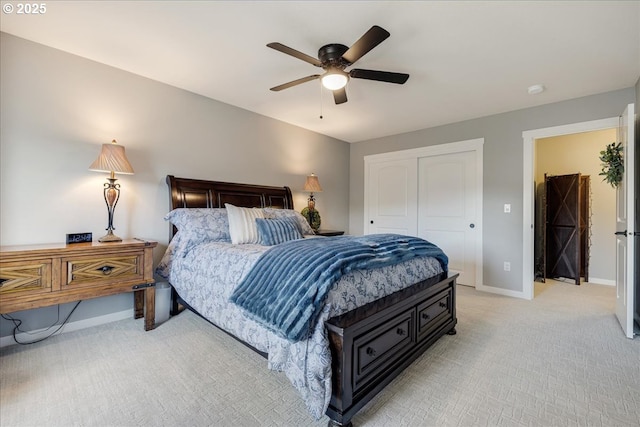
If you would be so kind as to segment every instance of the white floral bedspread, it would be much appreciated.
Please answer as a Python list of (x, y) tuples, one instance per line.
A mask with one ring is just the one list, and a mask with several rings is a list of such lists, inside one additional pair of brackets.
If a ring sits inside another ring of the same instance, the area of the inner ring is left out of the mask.
[(233, 289), (248, 272), (258, 257), (270, 247), (250, 244), (241, 245), (219, 242), (208, 242), (183, 249), (169, 248), (174, 251), (167, 277), (183, 300), (210, 321), (257, 349), (268, 354), (268, 367), (273, 370), (283, 371), (301, 395), (311, 415), (318, 419), (324, 415), (331, 399), (331, 356), (324, 324), (325, 320), (397, 291), (407, 286), (443, 272), (439, 262), (433, 258), (416, 258), (393, 266), (370, 270), (352, 272), (344, 276), (332, 288), (313, 332), (308, 340), (292, 343), (270, 332), (245, 316), (240, 308), (228, 301)]

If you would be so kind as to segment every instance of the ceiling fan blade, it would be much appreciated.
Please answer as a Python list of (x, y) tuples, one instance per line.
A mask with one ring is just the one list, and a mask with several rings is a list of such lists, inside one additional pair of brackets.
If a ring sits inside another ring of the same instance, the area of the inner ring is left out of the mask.
[(409, 79), (409, 74), (390, 72), (374, 70), (358, 69), (352, 69), (349, 73), (350, 77), (355, 78), (365, 79), (386, 82), (399, 84), (403, 84)]
[(341, 88), (333, 91), (334, 98), (335, 104), (341, 104), (347, 102), (347, 97), (345, 88)]
[(316, 58), (310, 56), (277, 42), (273, 42), (266, 45), (269, 46), (268, 47), (302, 60), (309, 63), (320, 68), (323, 64)]
[(320, 75), (319, 74), (315, 74), (292, 81), (271, 88), (270, 90), (273, 91), (280, 91), (309, 81), (314, 80), (320, 77)]
[(359, 59), (383, 41), (390, 36), (390, 33), (378, 26), (374, 25), (342, 55), (342, 58), (351, 64), (355, 63)]

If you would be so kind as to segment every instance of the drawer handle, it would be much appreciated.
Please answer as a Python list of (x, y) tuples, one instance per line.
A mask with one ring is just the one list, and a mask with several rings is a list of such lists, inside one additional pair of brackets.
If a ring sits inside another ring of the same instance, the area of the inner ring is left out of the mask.
[(431, 317), (425, 312), (423, 312), (422, 314), (422, 318), (423, 320), (427, 320)]
[(397, 334), (401, 336), (406, 335), (406, 334), (405, 330), (399, 327), (396, 332), (397, 332)]
[(366, 354), (372, 357), (375, 357), (376, 355), (376, 350), (371, 347), (367, 347), (366, 352)]
[(97, 269), (99, 271), (103, 271), (101, 272), (105, 275), (110, 275), (115, 268), (115, 267), (107, 265)]
[(445, 308), (447, 306), (445, 302), (441, 301), (440, 300), (439, 305), (440, 307)]

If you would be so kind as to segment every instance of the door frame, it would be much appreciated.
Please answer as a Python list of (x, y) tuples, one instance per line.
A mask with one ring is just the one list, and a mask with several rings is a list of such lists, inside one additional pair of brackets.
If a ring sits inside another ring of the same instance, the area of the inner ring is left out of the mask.
[(483, 286), (483, 222), (482, 218), (483, 210), (483, 152), (484, 138), (479, 138), (468, 140), (434, 145), (417, 148), (384, 153), (364, 156), (364, 217), (363, 215), (364, 226), (363, 230), (367, 230), (367, 223), (369, 216), (369, 191), (368, 172), (370, 164), (383, 162), (392, 160), (409, 159), (417, 159), (421, 157), (427, 157), (471, 151), (475, 152), (476, 156), (476, 182), (477, 208), (476, 227), (477, 231), (475, 256), (476, 274), (476, 289), (485, 291), (492, 292), (494, 288)]
[(531, 130), (522, 132), (523, 142), (523, 277), (522, 297), (530, 300), (534, 298), (534, 286), (535, 276), (534, 267), (535, 263), (534, 254), (534, 237), (535, 199), (534, 180), (535, 160), (535, 140), (538, 139), (608, 129), (617, 128), (619, 124), (619, 116), (609, 118)]

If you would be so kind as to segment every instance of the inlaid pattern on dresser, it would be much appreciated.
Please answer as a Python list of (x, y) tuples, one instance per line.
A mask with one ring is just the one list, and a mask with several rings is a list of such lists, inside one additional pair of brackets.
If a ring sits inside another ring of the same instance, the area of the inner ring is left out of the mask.
[(63, 260), (67, 266), (67, 278), (65, 286), (75, 286), (90, 285), (100, 281), (111, 281), (115, 278), (126, 280), (143, 280), (143, 273), (140, 269), (141, 262), (135, 254), (131, 256), (117, 256), (86, 259), (81, 258), (79, 259)]
[(51, 260), (37, 260), (26, 263), (0, 263), (0, 294), (18, 293), (23, 292), (51, 292)]

